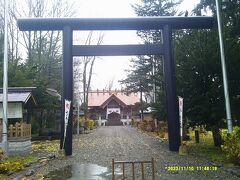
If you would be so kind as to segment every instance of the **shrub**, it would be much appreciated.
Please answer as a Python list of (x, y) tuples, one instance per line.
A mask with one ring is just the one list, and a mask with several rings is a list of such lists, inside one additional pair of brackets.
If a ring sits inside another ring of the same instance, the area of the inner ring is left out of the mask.
[(145, 131), (147, 126), (147, 121), (145, 120), (143, 120), (138, 123), (138, 128), (140, 128), (140, 129)]
[(161, 137), (159, 138), (164, 138), (165, 136), (165, 132), (161, 131), (159, 131), (155, 134), (157, 134), (157, 136)]
[(133, 119), (132, 119), (130, 123), (131, 126), (134, 127), (138, 127), (139, 122)]
[(234, 127), (233, 132), (232, 134), (228, 135), (226, 133), (223, 135), (224, 141), (224, 145), (222, 145), (222, 149), (226, 154), (226, 158), (231, 161), (235, 164), (236, 164), (240, 165), (240, 127)]
[(155, 127), (155, 125), (153, 120), (143, 120), (138, 123), (138, 128), (140, 128), (142, 130), (150, 132), (150, 131), (154, 131)]
[(150, 132), (154, 131), (155, 127), (155, 125), (154, 120), (149, 120), (151, 121), (147, 121), (146, 131), (150, 131), (148, 132), (152, 131)]
[(99, 126), (98, 121), (99, 120), (95, 120), (94, 122), (94, 126), (97, 127)]
[(0, 150), (0, 162), (2, 162), (5, 158), (5, 153), (3, 149), (1, 147)]
[(87, 128), (91, 130), (93, 129), (94, 125), (94, 120), (90, 119), (87, 119), (86, 124)]

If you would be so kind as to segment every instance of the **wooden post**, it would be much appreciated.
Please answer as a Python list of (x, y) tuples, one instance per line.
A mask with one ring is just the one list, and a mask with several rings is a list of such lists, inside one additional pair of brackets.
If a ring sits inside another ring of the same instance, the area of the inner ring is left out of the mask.
[[(63, 82), (62, 103), (62, 108), (61, 129), (61, 137), (60, 148), (64, 147), (66, 157), (72, 155), (72, 126), (73, 106), (73, 67), (72, 46), (72, 31), (71, 27), (67, 26), (63, 28)], [(67, 127), (66, 131), (66, 135), (64, 145), (63, 145), (65, 126), (65, 100), (67, 100), (71, 101), (70, 109)]]
[(20, 123), (20, 137), (22, 138), (24, 135), (24, 124), (22, 123)]
[(195, 132), (195, 142), (198, 143), (199, 143), (199, 131), (197, 130), (193, 131)]
[(169, 147), (170, 151), (177, 151), (179, 150), (180, 142), (180, 126), (178, 108), (176, 92), (176, 85), (175, 80), (176, 82), (175, 71), (175, 65), (173, 57), (172, 44), (172, 29), (170, 25), (165, 25), (163, 28), (163, 37), (164, 57), (164, 72), (165, 88), (167, 104), (167, 113), (168, 129), (169, 143)]
[(9, 129), (9, 134), (10, 138), (13, 137), (13, 126), (14, 125), (10, 124)]
[(144, 180), (144, 166), (143, 162), (141, 162), (141, 166), (142, 176), (142, 180)]
[(133, 178), (131, 179), (135, 180), (135, 175), (134, 162), (132, 162), (132, 172)]
[(112, 159), (112, 180), (115, 180), (114, 171), (115, 170), (114, 163), (114, 159)]
[(123, 180), (125, 179), (125, 166), (124, 161), (122, 165), (123, 171)]
[(31, 137), (31, 124), (29, 124), (29, 137)]
[(18, 128), (19, 124), (18, 121), (15, 125), (15, 137), (18, 137)]
[(152, 158), (152, 179), (155, 180), (155, 165), (154, 158)]

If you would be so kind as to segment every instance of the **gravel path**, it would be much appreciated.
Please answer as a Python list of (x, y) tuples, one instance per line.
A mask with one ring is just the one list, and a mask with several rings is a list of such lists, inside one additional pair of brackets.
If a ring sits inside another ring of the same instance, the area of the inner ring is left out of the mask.
[[(47, 174), (51, 171), (75, 164), (96, 164), (111, 169), (111, 162), (113, 157), (116, 160), (130, 161), (135, 160), (151, 160), (152, 156), (156, 161), (156, 179), (240, 179), (228, 171), (223, 167), (220, 166), (216, 171), (209, 171), (197, 170), (197, 167), (211, 167), (216, 165), (208, 160), (190, 155), (184, 156), (180, 156), (175, 152), (170, 152), (168, 149), (168, 143), (157, 140), (150, 136), (141, 132), (140, 130), (134, 128), (121, 126), (113, 126), (111, 127), (101, 127), (94, 130), (88, 134), (82, 134), (78, 136), (74, 136), (73, 145), (73, 154), (71, 157), (67, 157), (60, 159), (55, 159), (47, 163), (46, 165), (39, 168), (36, 173), (40, 173)], [(173, 171), (169, 171), (169, 166), (185, 167), (185, 170)], [(136, 174), (139, 176), (140, 171), (136, 168)], [(150, 168), (146, 167), (147, 171), (146, 174), (150, 172)], [(125, 168), (130, 170), (130, 166)], [(190, 169), (194, 167), (194, 171)]]

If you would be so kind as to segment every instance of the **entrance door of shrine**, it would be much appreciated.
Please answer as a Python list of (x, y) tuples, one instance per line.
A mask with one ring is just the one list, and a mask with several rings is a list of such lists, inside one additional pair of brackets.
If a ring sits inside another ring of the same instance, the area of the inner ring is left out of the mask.
[(108, 115), (108, 121), (106, 122), (106, 126), (120, 126), (124, 124), (121, 122), (121, 118), (120, 114), (116, 113), (117, 112), (112, 112), (112, 113)]

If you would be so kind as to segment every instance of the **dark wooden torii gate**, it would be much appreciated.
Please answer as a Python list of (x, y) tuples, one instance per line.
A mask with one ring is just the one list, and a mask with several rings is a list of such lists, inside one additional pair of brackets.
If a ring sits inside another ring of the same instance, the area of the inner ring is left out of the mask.
[[(180, 129), (177, 100), (175, 78), (175, 65), (173, 57), (172, 42), (172, 29), (193, 29), (191, 28), (207, 29), (212, 28), (215, 20), (211, 17), (138, 17), (136, 18), (32, 18), (18, 19), (18, 26), (21, 31), (40, 31), (59, 30), (63, 31), (63, 81), (62, 104), (61, 133), (61, 148), (63, 147), (64, 125), (64, 100), (67, 99), (72, 101), (73, 97), (73, 76), (72, 78), (73, 70), (73, 56), (112, 56), (135, 55), (154, 55), (158, 54), (164, 56), (164, 68), (165, 88), (167, 100), (167, 115), (169, 139), (169, 147), (170, 151), (178, 151), (180, 144)], [(73, 30), (155, 30), (158, 29), (163, 29), (163, 44), (133, 45), (73, 45), (73, 41), (72, 36)], [(72, 155), (72, 115), (73, 109), (71, 104), (69, 119), (67, 130), (67, 134), (64, 147), (66, 155)]]

